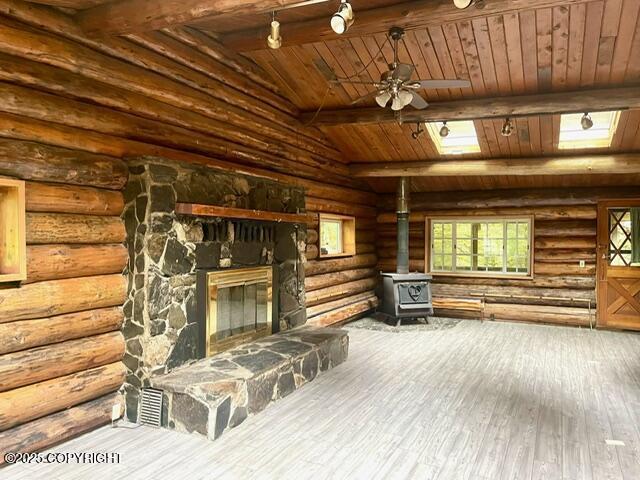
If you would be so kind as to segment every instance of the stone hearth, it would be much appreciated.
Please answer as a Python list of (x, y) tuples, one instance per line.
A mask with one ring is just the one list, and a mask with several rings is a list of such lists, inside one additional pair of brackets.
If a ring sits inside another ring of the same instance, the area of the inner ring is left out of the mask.
[(127, 368), (125, 391), (127, 419), (136, 422), (141, 388), (150, 386), (152, 378), (205, 357), (204, 343), (198, 322), (197, 301), (197, 275), (204, 270), (269, 266), (273, 267), (274, 287), (272, 333), (288, 330), (306, 323), (306, 312), (304, 296), (304, 254), (306, 247), (306, 225), (178, 215), (175, 211), (177, 202), (193, 203), (285, 213), (303, 213), (305, 207), (304, 190), (264, 179), (223, 172), (200, 166), (183, 165), (157, 158), (143, 158), (130, 160), (130, 177), (125, 192), (124, 219), (128, 237), (129, 263), (126, 272), (129, 278), (128, 299), (124, 305), (125, 321), (123, 330), (126, 340), (126, 352), (123, 360)]
[(305, 327), (284, 333), (273, 335), (177, 369), (168, 374), (151, 378), (151, 386), (164, 391), (163, 425), (174, 430), (203, 435), (213, 440), (219, 438), (225, 430), (236, 427), (250, 415), (260, 412), (272, 402), (287, 396), (323, 372), (344, 362), (348, 355), (348, 336), (345, 330)]

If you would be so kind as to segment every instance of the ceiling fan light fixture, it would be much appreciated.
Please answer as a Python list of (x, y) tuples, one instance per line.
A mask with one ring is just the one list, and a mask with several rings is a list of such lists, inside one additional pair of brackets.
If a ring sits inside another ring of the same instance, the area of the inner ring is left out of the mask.
[(448, 128), (447, 123), (448, 122), (444, 121), (442, 126), (439, 132), (440, 137), (445, 138), (449, 135), (450, 131), (449, 126)]
[(506, 118), (501, 130), (501, 135), (504, 137), (509, 137), (513, 134), (514, 128), (513, 122), (512, 122), (510, 118)]
[(377, 103), (381, 108), (385, 108), (391, 98), (391, 94), (390, 93), (385, 91), (380, 94), (376, 97), (376, 101)]
[(399, 96), (394, 96), (391, 108), (394, 111), (399, 111), (403, 109), (405, 105), (404, 104), (402, 100)]
[(334, 32), (338, 34), (342, 34), (348, 31), (348, 29), (354, 24), (355, 16), (351, 4), (346, 0), (341, 0), (340, 6), (337, 12), (332, 16), (331, 21), (331, 27)]
[(592, 128), (593, 126), (593, 121), (590, 116), (589, 113), (584, 113), (584, 114), (581, 119), (581, 125), (583, 130), (588, 130)]
[(398, 97), (402, 104), (402, 108), (404, 108), (410, 104), (411, 104), (412, 100), (413, 100), (413, 96), (410, 92), (405, 90), (401, 90), (398, 94)]
[(275, 18), (275, 12), (274, 12), (272, 21), (270, 26), (271, 30), (270, 29), (270, 34), (267, 39), (267, 43), (270, 49), (279, 49), (282, 45), (282, 38), (280, 32), (280, 24)]

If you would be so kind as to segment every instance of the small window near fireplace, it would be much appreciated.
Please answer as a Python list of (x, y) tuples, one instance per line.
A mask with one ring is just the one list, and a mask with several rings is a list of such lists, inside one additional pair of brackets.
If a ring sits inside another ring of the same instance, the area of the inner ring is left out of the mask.
[(24, 181), (5, 178), (0, 178), (0, 282), (18, 282), (26, 279), (26, 244), (25, 221), (25, 185)]
[(320, 214), (319, 220), (320, 222), (320, 230), (319, 234), (320, 240), (320, 257), (333, 257), (350, 256), (355, 255), (355, 218), (353, 217), (329, 214)]

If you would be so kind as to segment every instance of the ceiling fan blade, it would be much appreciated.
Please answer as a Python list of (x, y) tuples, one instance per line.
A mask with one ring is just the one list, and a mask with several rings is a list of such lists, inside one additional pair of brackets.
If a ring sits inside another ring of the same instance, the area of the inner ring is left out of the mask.
[(420, 86), (416, 88), (427, 89), (450, 88), (467, 88), (471, 86), (471, 83), (467, 80), (422, 80), (413, 83)]
[(415, 92), (411, 92), (413, 98), (410, 104), (410, 105), (416, 109), (421, 110), (425, 109), (429, 106), (428, 102), (421, 96), (417, 93)]
[(371, 93), (361, 97), (351, 102), (351, 106), (352, 105), (364, 102), (375, 99), (381, 92), (378, 90), (371, 92)]
[(355, 84), (366, 85), (370, 85), (378, 87), (381, 83), (370, 81), (358, 81), (346, 80), (336, 79), (331, 81), (331, 83), (338, 84)]
[(397, 80), (408, 81), (416, 68), (412, 65), (408, 64), (398, 64), (396, 68), (393, 71), (392, 75), (393, 79)]

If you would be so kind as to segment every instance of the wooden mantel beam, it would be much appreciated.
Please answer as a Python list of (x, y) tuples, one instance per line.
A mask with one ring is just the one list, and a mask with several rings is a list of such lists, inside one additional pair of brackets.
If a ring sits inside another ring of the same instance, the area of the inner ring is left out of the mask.
[(398, 177), (402, 176), (429, 177), (458, 176), (501, 176), (554, 175), (625, 174), (640, 174), (640, 153), (632, 154), (589, 155), (569, 157), (552, 157), (470, 160), (453, 161), (449, 160), (355, 164), (351, 166), (351, 174), (357, 177)]
[(215, 17), (220, 15), (231, 14), (240, 16), (245, 15), (260, 14), (277, 10), (314, 4), (330, 0), (121, 0), (94, 7), (81, 12), (77, 17), (78, 22), (86, 33), (97, 35), (120, 35), (160, 29), (167, 27), (189, 23), (200, 19)]
[[(585, 3), (589, 0), (537, 0), (533, 3), (529, 0), (493, 0), (482, 2), (483, 8), (472, 7), (462, 10), (455, 7), (452, 0), (415, 0), (384, 7), (369, 9), (355, 8), (355, 24), (345, 33), (339, 36), (331, 29), (329, 19), (331, 14), (310, 20), (292, 23), (286, 23), (282, 26), (284, 46), (293, 46), (303, 44), (385, 33), (393, 26), (399, 26), (409, 30), (441, 25), (445, 23), (503, 14), (524, 9), (539, 8), (550, 8), (558, 6), (569, 7), (574, 4)], [(266, 40), (268, 33), (268, 26), (266, 21), (264, 28), (234, 32), (223, 36), (223, 43), (238, 51), (249, 51), (267, 49)], [(360, 1), (358, 5), (365, 3)]]
[(605, 111), (640, 108), (640, 86), (620, 88), (587, 90), (489, 98), (470, 99), (432, 103), (426, 110), (405, 109), (399, 118), (390, 110), (377, 107), (321, 111), (316, 117), (316, 112), (307, 112), (301, 115), (301, 121), (306, 124), (312, 120), (315, 126), (332, 126), (350, 124), (364, 125), (369, 124), (390, 123), (400, 121), (404, 123), (433, 122), (451, 120), (469, 120), (512, 117), (534, 115)]

